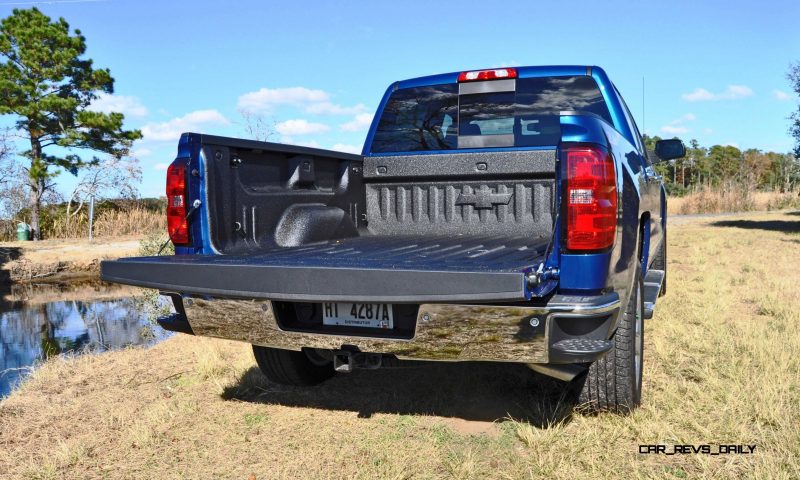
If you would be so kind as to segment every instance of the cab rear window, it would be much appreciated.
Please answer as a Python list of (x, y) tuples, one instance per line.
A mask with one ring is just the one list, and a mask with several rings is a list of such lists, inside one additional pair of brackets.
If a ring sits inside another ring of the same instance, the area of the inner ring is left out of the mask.
[(459, 90), (459, 86), (476, 84), (449, 84), (401, 89), (392, 94), (383, 111), (372, 141), (371, 152), (378, 153), (447, 150), (500, 147), (555, 146), (560, 140), (559, 112), (564, 111), (578, 111), (594, 113), (611, 123), (609, 111), (594, 79), (588, 76), (561, 76), (557, 77), (540, 77), (486, 82), (487, 89), (471, 87)]

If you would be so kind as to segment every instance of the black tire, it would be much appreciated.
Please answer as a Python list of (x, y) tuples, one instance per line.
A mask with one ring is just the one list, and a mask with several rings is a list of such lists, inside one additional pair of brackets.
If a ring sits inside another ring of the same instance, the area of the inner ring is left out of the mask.
[(260, 370), (270, 381), (280, 384), (298, 386), (313, 386), (321, 383), (336, 375), (332, 363), (327, 364), (320, 364), (320, 362), (312, 362), (304, 351), (294, 351), (253, 345), (253, 352)]
[(577, 381), (583, 381), (579, 395), (579, 401), (588, 412), (608, 411), (622, 414), (631, 412), (641, 403), (643, 355), (643, 310), (643, 284), (639, 268), (637, 268), (633, 292), (613, 338), (614, 346), (605, 357), (591, 364), (586, 375)]
[(658, 249), (651, 265), (651, 268), (655, 270), (660, 270), (664, 271), (664, 277), (661, 290), (659, 296), (665, 295), (667, 290), (667, 243), (666, 230), (661, 243)]

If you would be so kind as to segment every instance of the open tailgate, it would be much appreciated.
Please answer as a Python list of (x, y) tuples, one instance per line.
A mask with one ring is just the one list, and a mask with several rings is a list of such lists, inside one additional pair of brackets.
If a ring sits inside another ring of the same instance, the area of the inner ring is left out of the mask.
[(526, 286), (526, 273), (544, 259), (547, 243), (545, 239), (470, 237), (453, 238), (364, 236), (297, 247), (277, 248), (248, 255), (185, 255), (129, 258), (102, 262), (101, 276), (103, 280), (165, 291), (225, 297), (317, 302), (343, 300), (349, 301), (406, 303), (437, 302), (521, 301), (529, 299)]

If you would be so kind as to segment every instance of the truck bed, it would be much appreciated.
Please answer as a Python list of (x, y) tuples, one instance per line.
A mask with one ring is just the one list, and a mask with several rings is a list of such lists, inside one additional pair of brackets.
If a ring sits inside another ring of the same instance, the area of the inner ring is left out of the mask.
[(526, 272), (544, 259), (548, 238), (474, 236), (433, 237), (428, 235), (406, 236), (367, 235), (292, 247), (278, 247), (245, 255), (184, 255), (130, 258), (103, 262), (101, 276), (103, 280), (175, 292), (237, 298), (260, 298), (295, 301), (331, 301), (338, 300), (403, 303), (436, 302), (526, 301)]

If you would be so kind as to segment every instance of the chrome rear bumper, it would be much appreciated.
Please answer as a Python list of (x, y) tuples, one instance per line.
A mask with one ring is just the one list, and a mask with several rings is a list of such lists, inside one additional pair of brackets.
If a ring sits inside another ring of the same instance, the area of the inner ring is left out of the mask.
[(409, 339), (387, 338), (289, 331), (282, 329), (271, 301), (257, 299), (203, 298), (164, 293), (173, 297), (179, 315), (184, 315), (196, 335), (236, 340), (259, 345), (300, 351), (302, 347), (337, 350), (344, 348), (367, 352), (395, 355), (402, 359), (457, 361), (481, 360), (532, 363), (574, 363), (593, 360), (583, 355), (564, 356), (563, 352), (555, 352), (552, 347), (555, 341), (574, 338), (594, 338), (606, 340), (616, 326), (620, 300), (616, 293), (595, 297), (555, 296), (544, 306), (529, 306), (423, 304), (419, 307), (413, 337)]

